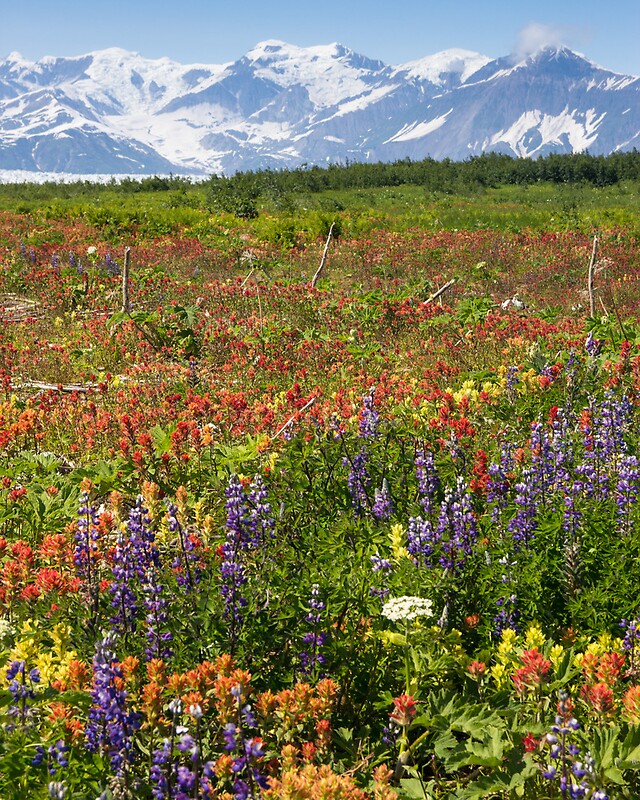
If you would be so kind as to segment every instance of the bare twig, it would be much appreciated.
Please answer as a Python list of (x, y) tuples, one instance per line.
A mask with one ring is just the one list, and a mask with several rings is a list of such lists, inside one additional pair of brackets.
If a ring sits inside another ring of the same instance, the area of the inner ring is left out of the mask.
[(329, 245), (332, 238), (335, 222), (334, 220), (331, 224), (325, 245), (322, 257), (318, 268), (311, 281), (311, 286), (314, 288), (318, 280), (325, 265), (326, 260), (328, 252)]
[(315, 402), (315, 398), (311, 398), (305, 405), (290, 417), (287, 421), (278, 431), (275, 435), (271, 437), (271, 441), (273, 441), (279, 437), (287, 427), (291, 424), (298, 414), (300, 414), (308, 408)]
[(240, 287), (242, 289), (251, 277), (255, 270), (256, 269), (252, 267), (250, 271), (246, 277), (243, 281)]
[(456, 283), (456, 279), (454, 278), (445, 284), (445, 285), (423, 302), (424, 305), (428, 304), (432, 302), (438, 298), (449, 288)]
[(594, 290), (593, 281), (598, 245), (598, 238), (595, 234), (593, 241), (592, 253), (588, 269), (588, 289), (590, 309), (590, 317), (595, 318), (595, 309)]

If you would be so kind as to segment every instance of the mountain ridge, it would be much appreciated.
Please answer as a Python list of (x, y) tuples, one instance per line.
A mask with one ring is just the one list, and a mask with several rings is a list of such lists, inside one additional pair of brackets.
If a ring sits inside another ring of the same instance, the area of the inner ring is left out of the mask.
[(545, 47), (533, 53), (492, 58), (473, 51), (453, 48), (399, 65), (388, 65), (337, 43), (303, 47), (272, 39), (259, 43), (235, 61), (218, 64), (181, 64), (168, 58), (151, 59), (116, 47), (67, 58), (49, 56), (31, 63), (15, 51), (0, 61), (0, 170), (86, 174), (205, 174), (361, 160), (391, 161), (401, 158), (449, 158), (460, 160), (489, 150), (524, 157), (585, 150), (597, 154), (633, 149), (640, 141), (640, 78), (610, 71), (566, 47)]

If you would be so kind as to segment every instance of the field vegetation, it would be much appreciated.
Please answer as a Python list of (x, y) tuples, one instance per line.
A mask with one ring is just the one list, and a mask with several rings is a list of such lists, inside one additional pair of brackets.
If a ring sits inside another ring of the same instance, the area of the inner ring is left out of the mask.
[(457, 164), (403, 162), (248, 174), (196, 183), (174, 176), (100, 185), (0, 185), (0, 798), (316, 800), (635, 798), (640, 794), (640, 426), (640, 275), (639, 155), (551, 157), (533, 163), (494, 156)]

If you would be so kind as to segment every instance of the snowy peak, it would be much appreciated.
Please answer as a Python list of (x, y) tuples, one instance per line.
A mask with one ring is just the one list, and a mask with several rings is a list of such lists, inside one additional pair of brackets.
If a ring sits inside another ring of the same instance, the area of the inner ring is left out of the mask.
[[(248, 64), (256, 76), (287, 89), (295, 85), (303, 86), (308, 92), (311, 102), (318, 107), (327, 107), (347, 98), (355, 96), (366, 90), (379, 74), (389, 70), (383, 62), (371, 60), (337, 43), (303, 48), (277, 40), (268, 40), (253, 47), (237, 64)], [(235, 64), (228, 68), (233, 71)]]
[(70, 58), (46, 57), (31, 63), (16, 51), (0, 61), (0, 168), (83, 173), (208, 173), (354, 160), (389, 160), (426, 157), (463, 159), (489, 150), (523, 157), (587, 149), (594, 154), (634, 148), (640, 140), (640, 78), (610, 72), (564, 46), (495, 58), (457, 47), (392, 67), (336, 43), (303, 48), (274, 38), (257, 44), (237, 60), (223, 64), (180, 64), (168, 58), (151, 59), (116, 47)]
[(464, 83), (483, 67), (493, 60), (489, 57), (469, 50), (453, 48), (409, 62), (396, 68), (395, 73), (403, 73), (409, 78), (416, 78), (420, 80), (426, 80), (438, 86), (443, 87)]

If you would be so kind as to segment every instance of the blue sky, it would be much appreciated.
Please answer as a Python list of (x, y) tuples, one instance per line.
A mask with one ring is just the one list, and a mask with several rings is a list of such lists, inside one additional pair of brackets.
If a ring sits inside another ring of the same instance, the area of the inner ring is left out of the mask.
[(76, 55), (112, 46), (122, 47), (152, 58), (166, 56), (183, 63), (221, 63), (237, 59), (258, 42), (272, 37), (305, 47), (337, 41), (357, 51), (390, 64), (397, 64), (452, 47), (461, 47), (498, 57), (543, 41), (565, 43), (611, 70), (640, 75), (640, 0), (620, 0), (606, 2), (591, 0), (537, 0), (536, 4), (507, 0), (441, 0), (437, 4), (426, 0), (324, 0), (320, 2), (252, 0), (175, 0), (56, 0), (4, 0), (0, 21), (0, 58), (16, 50), (33, 61), (45, 55)]

